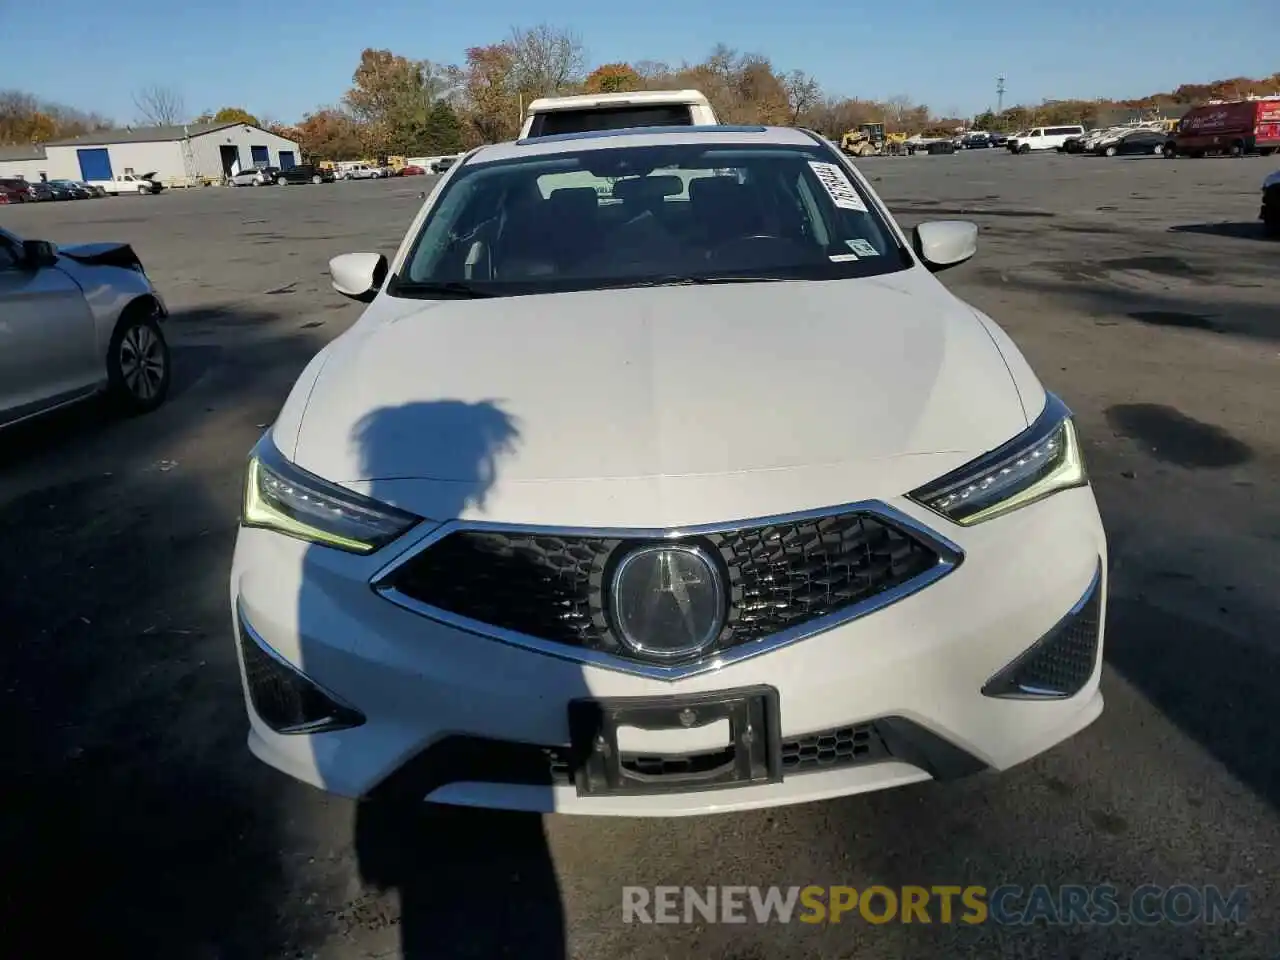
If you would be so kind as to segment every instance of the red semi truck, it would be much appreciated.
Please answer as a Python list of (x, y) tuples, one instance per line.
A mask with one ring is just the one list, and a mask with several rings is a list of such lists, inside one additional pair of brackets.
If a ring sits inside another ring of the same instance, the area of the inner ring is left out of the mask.
[(1280, 96), (1275, 97), (1208, 104), (1191, 109), (1180, 121), (1177, 129), (1166, 145), (1164, 155), (1200, 157), (1208, 153), (1223, 153), (1239, 156), (1252, 152), (1268, 155), (1280, 147)]

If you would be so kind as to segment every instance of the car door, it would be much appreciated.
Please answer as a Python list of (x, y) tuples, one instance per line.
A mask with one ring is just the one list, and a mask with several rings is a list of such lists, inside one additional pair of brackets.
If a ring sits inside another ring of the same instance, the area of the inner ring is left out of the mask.
[(79, 286), (58, 267), (30, 268), (25, 264), (20, 243), (10, 235), (0, 232), (0, 423), (9, 422), (93, 391), (105, 373), (97, 355), (94, 320)]

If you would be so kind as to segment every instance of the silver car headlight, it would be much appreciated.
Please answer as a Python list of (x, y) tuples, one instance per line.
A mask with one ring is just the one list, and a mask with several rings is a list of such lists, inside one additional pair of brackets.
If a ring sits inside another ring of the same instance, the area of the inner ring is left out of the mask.
[(422, 518), (347, 490), (313, 475), (290, 463), (273, 444), (268, 433), (259, 442), (250, 456), (245, 484), (241, 523), (245, 526), (266, 528), (300, 539), (356, 553), (369, 553), (390, 542), (419, 522)]
[(907, 494), (910, 499), (960, 525), (969, 526), (1000, 516), (1066, 489), (1087, 486), (1088, 478), (1072, 416), (1065, 404), (1053, 394), (1047, 394), (1045, 409), (1032, 426), (1009, 442), (948, 474)]

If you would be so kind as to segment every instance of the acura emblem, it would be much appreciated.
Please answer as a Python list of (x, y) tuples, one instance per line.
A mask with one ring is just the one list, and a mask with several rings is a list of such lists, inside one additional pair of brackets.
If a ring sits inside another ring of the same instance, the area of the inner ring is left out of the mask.
[(718, 639), (725, 622), (726, 598), (719, 566), (707, 552), (696, 546), (681, 544), (652, 544), (637, 548), (625, 555), (618, 564), (610, 583), (610, 609), (614, 626), (622, 642), (632, 653), (648, 659), (670, 660), (695, 655), (704, 651)]

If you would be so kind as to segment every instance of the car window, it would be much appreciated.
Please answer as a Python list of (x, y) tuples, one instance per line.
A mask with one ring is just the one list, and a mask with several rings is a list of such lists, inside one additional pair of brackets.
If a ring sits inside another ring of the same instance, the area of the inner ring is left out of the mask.
[(529, 135), (533, 137), (601, 130), (654, 126), (692, 126), (692, 112), (688, 104), (656, 104), (645, 106), (599, 107), (570, 110), (556, 110), (534, 114)]
[(1042, 130), (1036, 129), (1031, 132), (1030, 137), (1040, 137), (1042, 134)]
[(613, 148), (462, 165), (431, 209), (398, 275), (388, 285), (389, 294), (413, 296), (412, 286), (464, 282), (498, 295), (613, 287), (671, 276), (704, 278), (766, 276), (782, 279), (826, 280), (887, 273), (910, 266), (913, 261), (836, 155), (821, 146), (671, 145)]

